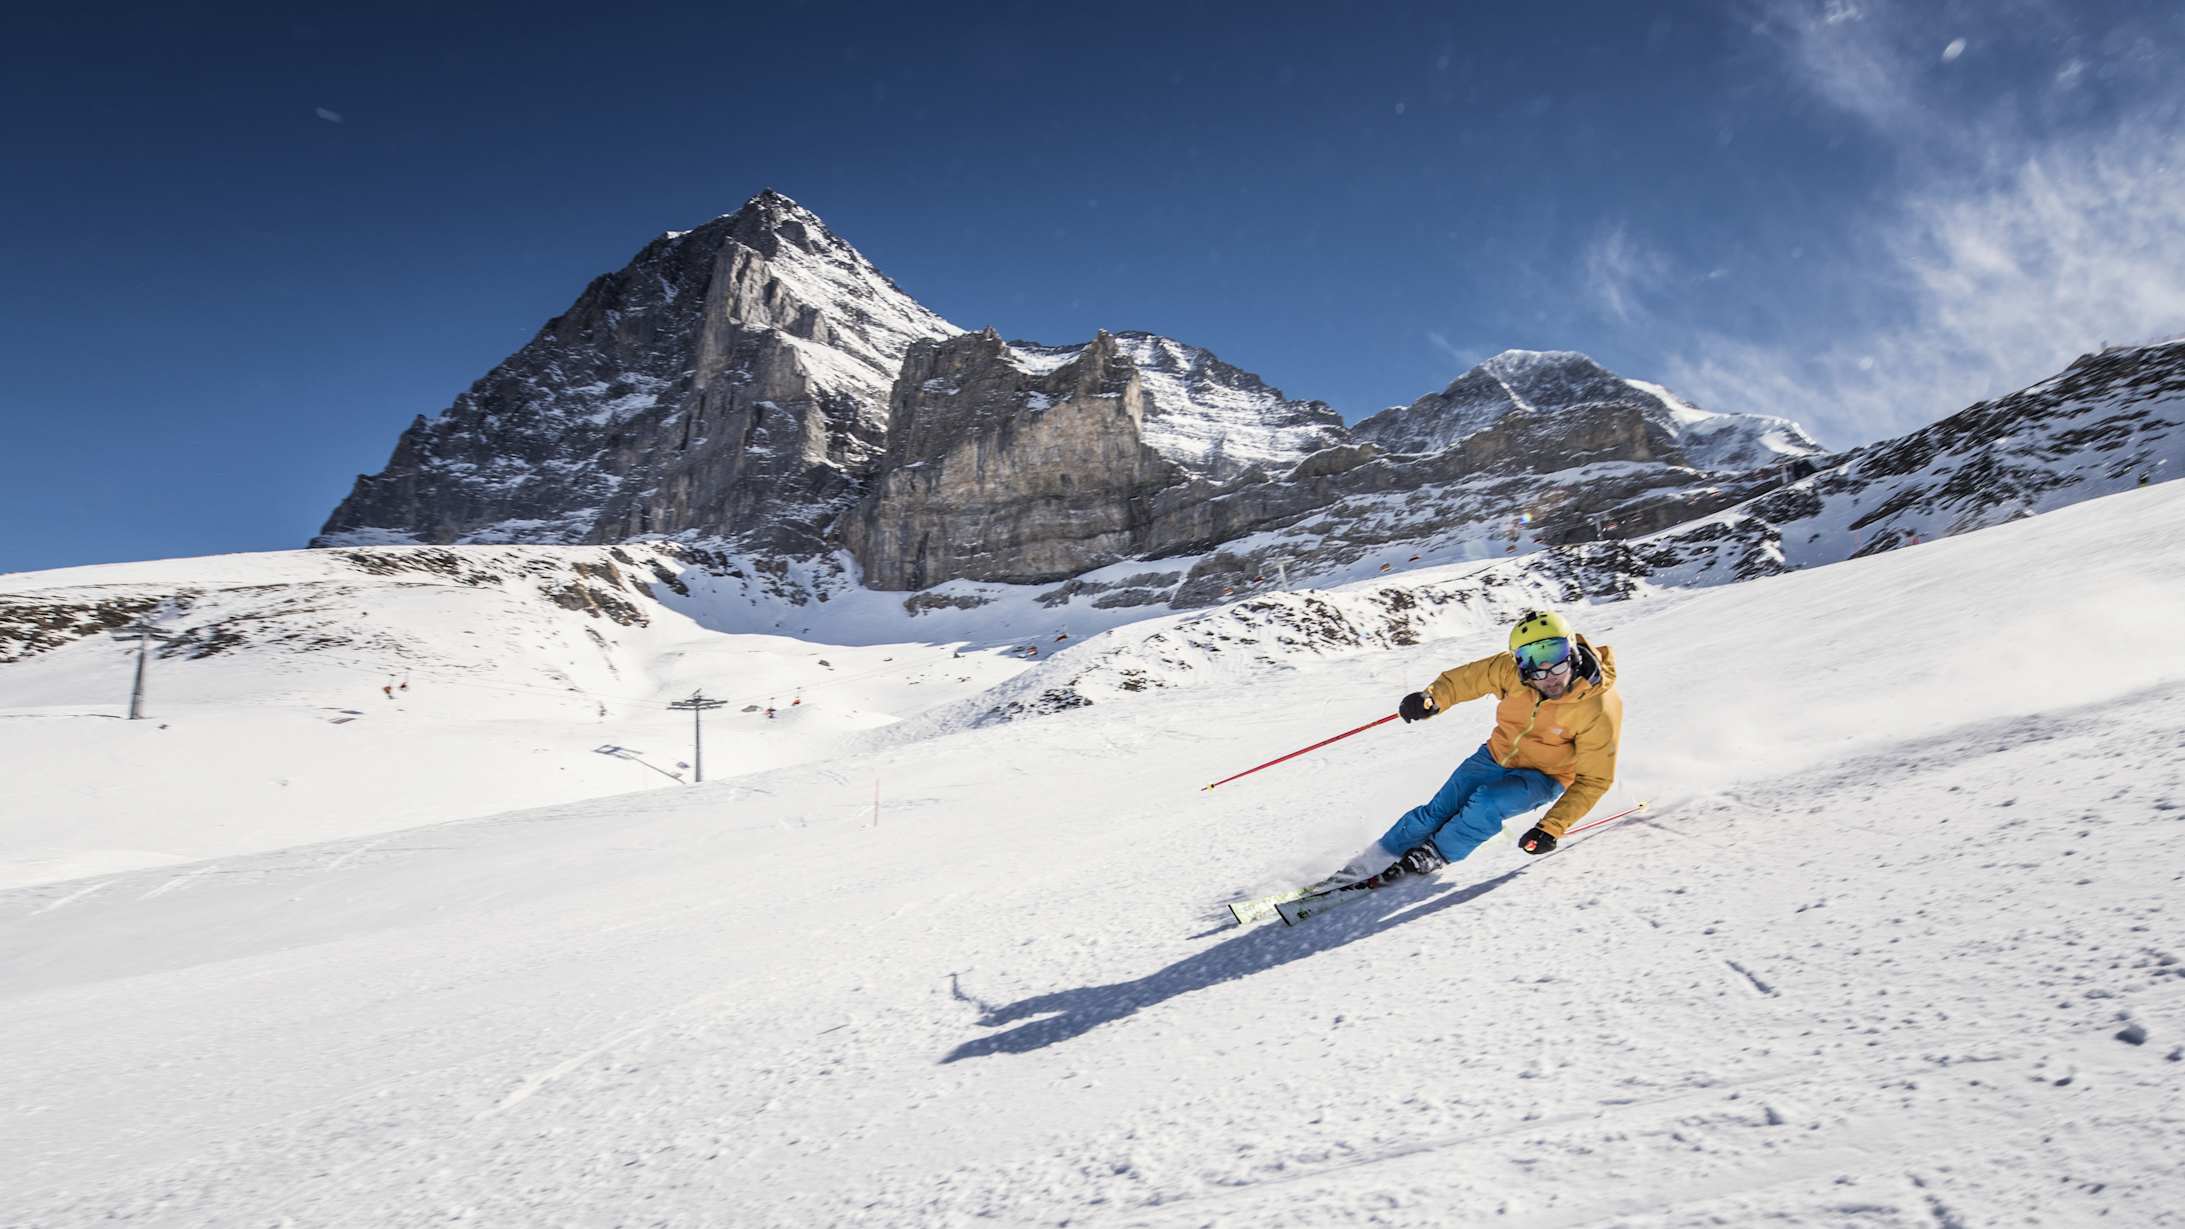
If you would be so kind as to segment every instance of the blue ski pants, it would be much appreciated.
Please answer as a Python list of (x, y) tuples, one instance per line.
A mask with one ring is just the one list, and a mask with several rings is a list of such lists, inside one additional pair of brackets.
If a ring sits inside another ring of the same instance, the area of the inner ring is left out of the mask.
[(1562, 795), (1563, 785), (1536, 769), (1502, 767), (1485, 744), (1464, 760), (1430, 801), (1405, 813), (1378, 843), (1393, 859), (1430, 837), (1439, 851), (1451, 863), (1463, 859), (1480, 844), (1495, 835), (1508, 818), (1548, 803)]

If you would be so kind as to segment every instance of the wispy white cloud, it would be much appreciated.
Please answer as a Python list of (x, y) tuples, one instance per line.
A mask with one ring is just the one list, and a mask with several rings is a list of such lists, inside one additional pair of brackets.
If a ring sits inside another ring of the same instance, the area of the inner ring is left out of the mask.
[[(1796, 342), (1756, 341), (1727, 321), (1672, 348), (1663, 375), (1683, 392), (1716, 407), (1797, 417), (1831, 444), (1851, 444), (1906, 430), (2051, 374), (2076, 355), (2101, 345), (2185, 334), (2185, 112), (2175, 88), (2145, 88), (2097, 125), (2051, 123), (2054, 113), (2020, 96), (1971, 122), (1937, 104), (1927, 83), (1958, 68), (1937, 55), (1936, 23), (1965, 24), (1966, 14), (1833, 3), (1777, 5), (1760, 29), (1778, 42), (1795, 76), (1821, 101), (1863, 122), (1902, 156), (1896, 198), (1845, 239), (1831, 261), (1854, 272), (1850, 306)], [(2063, 56), (2036, 89), (2070, 92), (2086, 70), (2076, 58)], [(2018, 0), (2015, 15), (2034, 22), (2056, 18), (2044, 5)], [(1601, 265), (1598, 242), (1584, 255), (1585, 280), (1595, 286)], [(1618, 318), (1644, 325), (1636, 311)]]
[(1669, 359), (1666, 376), (1673, 385), (1719, 408), (1773, 412), (1801, 419), (1832, 443), (1849, 444), (1916, 427), (1970, 403), (2006, 392), (2051, 374), (2078, 354), (2103, 345), (2185, 334), (2185, 141), (2174, 126), (2134, 124), (2093, 143), (2059, 143), (2027, 156), (2008, 172), (1951, 187), (1930, 187), (1908, 196), (1871, 240), (1873, 296), (1862, 313), (1832, 333), (1797, 344), (1758, 344), (1723, 331), (1705, 334)]
[(342, 114), (322, 106), (315, 108), (315, 113), (318, 118), (331, 123), (340, 124), (345, 121)]
[(1666, 256), (1652, 245), (1631, 234), (1624, 223), (1618, 222), (1601, 231), (1587, 245), (1584, 257), (1584, 275), (1587, 294), (1600, 309), (1619, 322), (1628, 323), (1646, 312), (1645, 298), (1650, 294), (1658, 293), (1672, 266)]
[(1823, 0), (1820, 4), (1787, 0), (1764, 7), (1755, 29), (1775, 44), (1787, 68), (1822, 101), (1884, 129), (1895, 129), (1908, 122), (1924, 122), (1925, 110), (1916, 103), (1915, 76), (1906, 72), (1908, 48), (1901, 45), (1892, 25), (1867, 7), (1842, 0)]
[(1469, 369), (1489, 356), (1485, 351), (1472, 347), (1457, 346), (1444, 334), (1435, 330), (1426, 330), (1425, 338), (1433, 348), (1457, 363), (1463, 369)]

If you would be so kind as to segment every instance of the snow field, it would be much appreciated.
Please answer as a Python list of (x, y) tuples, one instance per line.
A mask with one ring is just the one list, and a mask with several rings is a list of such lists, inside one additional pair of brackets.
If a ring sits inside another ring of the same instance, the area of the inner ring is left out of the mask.
[[(873, 643), (814, 644), (771, 629), (800, 613), (711, 592), (643, 604), (650, 623), (631, 627), (551, 604), (521, 579), (496, 585), (364, 576), (323, 551), (120, 565), (10, 578), (19, 592), (76, 592), (98, 600), (198, 590), (180, 627), (247, 629), (250, 644), (208, 657), (156, 659), (149, 667), (145, 721), (125, 722), (135, 648), (97, 635), (0, 667), (0, 771), (10, 783), (0, 803), (0, 888), (238, 854), (562, 801), (664, 787), (691, 776), (692, 719), (665, 706), (701, 687), (731, 705), (707, 715), (706, 769), (712, 779), (813, 759), (903, 716), (986, 690), (1028, 664), (987, 644), (886, 642), (916, 626), (887, 595), (859, 595), (830, 613), (839, 632), (874, 635)], [(552, 552), (522, 548), (474, 555), (480, 566), (531, 565)], [(709, 628), (687, 610), (740, 611), (741, 625)], [(981, 634), (966, 620), (928, 619), (940, 636)], [(572, 548), (570, 558), (608, 558), (599, 550)]]
[[(1457, 867), (1296, 928), (1225, 926), (1222, 899), (1280, 885), (1348, 856), (1434, 787), (1486, 731), (1486, 704), (1369, 733), (1206, 794), (1204, 783), (1374, 717), (1436, 671), (1496, 647), (1482, 634), (1212, 683), (720, 781), (0, 893), (0, 1050), (0, 1151), (14, 1159), (0, 1222), (388, 1224), (1009, 1225), (1913, 1225), (2177, 1223), (2185, 1003), (2177, 909), (2185, 777), (2185, 663), (2157, 632), (2185, 617), (2185, 491), (2153, 487), (1915, 549), (1758, 582), (1573, 611), (1582, 630), (1616, 649), (1629, 711), (1620, 782), (1600, 814), (1647, 797), (1650, 811), (1533, 860), (1497, 840)], [(2127, 655), (2088, 662), (2088, 619)]]

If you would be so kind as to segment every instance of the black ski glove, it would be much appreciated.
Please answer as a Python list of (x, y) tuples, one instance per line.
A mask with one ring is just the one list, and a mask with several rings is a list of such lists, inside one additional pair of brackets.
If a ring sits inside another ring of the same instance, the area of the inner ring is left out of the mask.
[(1402, 698), (1398, 711), (1406, 723), (1424, 720), (1434, 715), (1438, 710), (1432, 706), (1430, 698), (1423, 692), (1412, 692)]
[(1551, 852), (1557, 847), (1557, 838), (1538, 826), (1533, 826), (1519, 840), (1519, 847), (1528, 854), (1536, 855)]

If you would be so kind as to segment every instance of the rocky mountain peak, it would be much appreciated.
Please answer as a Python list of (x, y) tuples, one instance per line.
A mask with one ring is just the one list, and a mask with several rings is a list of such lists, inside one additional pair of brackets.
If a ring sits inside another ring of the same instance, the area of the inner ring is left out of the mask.
[(648, 534), (694, 532), (792, 551), (820, 550), (822, 528), (854, 494), (854, 478), (885, 446), (888, 392), (911, 344), (959, 331), (904, 293), (853, 247), (792, 199), (768, 189), (733, 213), (650, 242), (624, 269), (594, 280), (574, 305), (437, 416), (411, 425), (382, 473), (363, 476), (314, 541), (320, 545), (420, 542), (610, 542)]
[(1747, 469), (1821, 452), (1819, 444), (1789, 420), (1764, 416), (1713, 413), (1698, 409), (1658, 385), (1620, 377), (1586, 355), (1570, 351), (1506, 350), (1470, 369), (1440, 392), (1376, 414), (1351, 427), (1356, 437), (1398, 454), (1434, 454), (1494, 430), (1525, 445), (1488, 450), (1502, 463), (1547, 471), (1610, 454), (1638, 450), (1624, 459), (1661, 461), (1704, 469)]
[(1423, 397), (1407, 407), (1391, 407), (1353, 426), (1354, 435), (1397, 453), (1431, 453), (1490, 427), (1511, 412), (1554, 412), (1602, 402), (1615, 402), (1630, 397), (1631, 391), (1620, 379), (1584, 354), (1568, 351), (1538, 351), (1510, 349), (1472, 367), (1438, 393)]
[(800, 256), (841, 261), (871, 270), (874, 276), (881, 276), (857, 250), (832, 232), (819, 217), (790, 198), (769, 188), (750, 198), (740, 209), (716, 219), (725, 231), (725, 237), (777, 260), (787, 252)]
[(1619, 378), (1585, 354), (1573, 351), (1538, 351), (1508, 348), (1474, 368), (1500, 381), (1522, 400), (1555, 405), (1579, 404), (1589, 400), (1613, 399), (1618, 393)]

